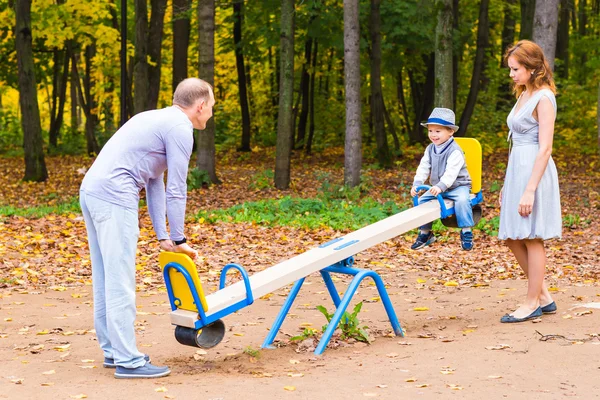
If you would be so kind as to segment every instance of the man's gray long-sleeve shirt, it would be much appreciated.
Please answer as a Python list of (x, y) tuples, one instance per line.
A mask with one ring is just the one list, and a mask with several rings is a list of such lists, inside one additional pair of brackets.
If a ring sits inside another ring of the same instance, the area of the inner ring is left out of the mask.
[[(170, 228), (170, 239), (181, 240), (184, 236), (184, 224), (187, 190), (186, 180), (189, 162), (193, 147), (193, 125), (185, 113), (175, 106), (162, 109), (143, 112), (134, 116), (115, 133), (105, 145), (84, 178), (81, 187), (85, 193), (114, 204), (138, 210), (139, 193), (145, 186), (148, 208), (158, 240), (169, 239), (166, 227), (166, 216), (168, 217)], [(165, 192), (164, 173), (168, 168), (168, 178)]]

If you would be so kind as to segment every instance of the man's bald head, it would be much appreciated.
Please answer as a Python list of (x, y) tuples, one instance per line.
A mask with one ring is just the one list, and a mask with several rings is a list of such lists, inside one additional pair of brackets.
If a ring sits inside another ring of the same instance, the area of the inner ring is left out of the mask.
[(214, 97), (212, 87), (210, 84), (203, 80), (198, 78), (186, 78), (178, 84), (173, 97), (173, 104), (185, 108), (189, 108), (195, 105), (200, 100), (201, 100), (209, 104)]

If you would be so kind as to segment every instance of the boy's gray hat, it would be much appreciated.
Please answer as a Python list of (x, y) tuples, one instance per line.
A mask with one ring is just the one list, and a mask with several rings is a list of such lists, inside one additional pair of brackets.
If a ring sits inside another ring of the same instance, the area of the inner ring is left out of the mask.
[(449, 109), (445, 108), (434, 108), (434, 109), (426, 122), (421, 123), (422, 126), (426, 127), (430, 124), (440, 125), (451, 128), (456, 132), (459, 128), (455, 123), (455, 115), (453, 111)]

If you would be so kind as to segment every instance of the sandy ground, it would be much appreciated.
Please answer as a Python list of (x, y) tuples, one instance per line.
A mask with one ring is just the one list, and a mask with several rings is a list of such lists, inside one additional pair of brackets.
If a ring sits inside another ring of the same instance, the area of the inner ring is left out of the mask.
[[(225, 318), (228, 333), (221, 345), (205, 351), (176, 343), (168, 315), (168, 295), (158, 289), (138, 292), (138, 347), (152, 356), (153, 364), (172, 366), (172, 374), (166, 378), (146, 380), (118, 380), (113, 377), (114, 370), (104, 368), (93, 330), (91, 286), (54, 287), (29, 291), (4, 289), (0, 295), (0, 399), (279, 399), (359, 399), (371, 397), (385, 399), (557, 399), (567, 397), (586, 399), (600, 398), (600, 310), (593, 308), (600, 300), (600, 289), (596, 286), (562, 286), (554, 293), (559, 309), (557, 314), (543, 316), (540, 321), (517, 324), (499, 324), (499, 318), (518, 304), (525, 294), (525, 280), (499, 280), (482, 287), (447, 287), (418, 282), (420, 274), (414, 272), (388, 273), (384, 277), (399, 319), (407, 335), (403, 338), (391, 335), (391, 328), (373, 285), (364, 282), (355, 297), (366, 301), (360, 314), (361, 322), (369, 326), (374, 341), (370, 344), (334, 340), (322, 356), (290, 342), (289, 337), (298, 335), (305, 326), (320, 328), (326, 319), (314, 307), (321, 304), (331, 309), (331, 301), (318, 274), (309, 277), (277, 337), (278, 349), (268, 350), (260, 347), (286, 296), (286, 288)], [(347, 279), (338, 281), (340, 291)], [(426, 307), (429, 311), (414, 311)]]

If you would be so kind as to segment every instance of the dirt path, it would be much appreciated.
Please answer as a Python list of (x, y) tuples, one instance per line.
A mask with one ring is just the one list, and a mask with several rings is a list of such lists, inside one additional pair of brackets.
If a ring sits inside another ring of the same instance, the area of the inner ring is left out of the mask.
[[(164, 292), (155, 290), (138, 293), (138, 346), (151, 355), (155, 364), (172, 366), (171, 376), (155, 380), (116, 380), (112, 370), (102, 368), (102, 358), (93, 333), (91, 286), (57, 287), (27, 292), (12, 290), (0, 291), (0, 399), (65, 399), (78, 398), (101, 399), (357, 399), (373, 397), (384, 399), (436, 399), (445, 398), (468, 399), (556, 399), (566, 397), (589, 399), (600, 398), (600, 317), (600, 310), (581, 305), (600, 301), (600, 289), (596, 286), (559, 286), (554, 295), (560, 310), (557, 314), (544, 316), (539, 323), (499, 324), (500, 316), (513, 308), (525, 294), (524, 280), (492, 281), (488, 287), (447, 287), (419, 282), (421, 274), (413, 271), (405, 273), (386, 273), (384, 277), (401, 323), (406, 332), (406, 338), (393, 337), (381, 302), (365, 303), (360, 314), (361, 321), (370, 327), (375, 340), (372, 344), (336, 342), (319, 357), (290, 343), (288, 339), (309, 324), (318, 329), (326, 320), (315, 308), (316, 304), (331, 308), (324, 286), (316, 274), (308, 279), (278, 337), (279, 348), (275, 350), (258, 350), (287, 293), (284, 289), (224, 319), (228, 329), (225, 341), (203, 354), (199, 349), (180, 345), (174, 339), (168, 317), (168, 299)], [(356, 297), (369, 301), (378, 295), (373, 285), (363, 284)], [(541, 340), (541, 335), (561, 335), (568, 339)], [(413, 311), (426, 306), (428, 311)]]

